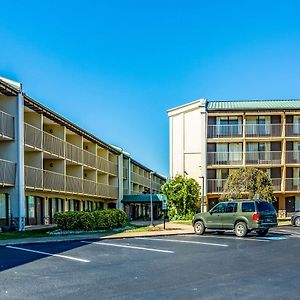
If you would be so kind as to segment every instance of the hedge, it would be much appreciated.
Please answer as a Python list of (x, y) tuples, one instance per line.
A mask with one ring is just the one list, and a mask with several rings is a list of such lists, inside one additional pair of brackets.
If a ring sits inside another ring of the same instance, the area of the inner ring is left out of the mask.
[(54, 223), (56, 223), (58, 228), (62, 230), (82, 230), (86, 231), (97, 230), (105, 230), (122, 227), (126, 225), (127, 218), (125, 212), (117, 209), (106, 209), (108, 210), (88, 211), (75, 211), (59, 212), (55, 213), (54, 218)]

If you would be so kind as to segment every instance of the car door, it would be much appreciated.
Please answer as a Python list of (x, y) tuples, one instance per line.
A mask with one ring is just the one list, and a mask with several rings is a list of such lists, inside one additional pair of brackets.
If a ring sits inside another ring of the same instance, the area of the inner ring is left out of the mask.
[(209, 214), (206, 220), (207, 226), (207, 228), (212, 229), (222, 229), (223, 227), (223, 218), (222, 220), (224, 213), (225, 213), (227, 204), (225, 203), (219, 203), (213, 208), (209, 211)]
[(234, 223), (236, 215), (237, 209), (237, 203), (235, 202), (228, 202), (226, 208), (225, 212), (223, 213), (222, 218), (223, 228), (226, 229), (233, 229), (234, 227)]

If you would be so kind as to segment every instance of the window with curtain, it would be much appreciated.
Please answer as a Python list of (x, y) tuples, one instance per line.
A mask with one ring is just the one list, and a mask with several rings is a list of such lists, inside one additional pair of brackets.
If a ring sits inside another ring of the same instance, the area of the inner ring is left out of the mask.
[(229, 160), (232, 161), (241, 161), (242, 159), (242, 144), (240, 143), (230, 143), (229, 146)]
[(293, 184), (298, 190), (300, 186), (300, 168), (293, 168)]
[(227, 162), (228, 160), (228, 145), (227, 143), (224, 143), (220, 144), (216, 144), (216, 159), (217, 163)]
[(299, 135), (300, 133), (300, 116), (296, 116), (298, 115), (294, 116), (293, 117), (293, 133), (297, 135)]
[(28, 218), (35, 218), (35, 197), (33, 196), (27, 196), (27, 204)]

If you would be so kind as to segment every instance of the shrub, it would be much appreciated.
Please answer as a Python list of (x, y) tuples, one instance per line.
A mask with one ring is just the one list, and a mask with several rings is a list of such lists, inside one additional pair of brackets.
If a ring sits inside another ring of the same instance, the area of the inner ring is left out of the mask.
[(86, 231), (97, 230), (104, 230), (116, 228), (120, 227), (125, 226), (127, 220), (125, 212), (117, 209), (106, 209), (108, 210), (91, 211), (77, 211), (59, 212), (55, 213), (54, 217), (54, 221), (59, 229), (64, 230), (82, 230)]

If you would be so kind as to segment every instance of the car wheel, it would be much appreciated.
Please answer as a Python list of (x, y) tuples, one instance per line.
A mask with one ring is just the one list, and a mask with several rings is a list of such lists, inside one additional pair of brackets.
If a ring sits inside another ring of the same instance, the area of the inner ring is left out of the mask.
[(264, 236), (268, 233), (269, 229), (262, 229), (264, 230), (259, 230), (255, 232), (259, 235), (257, 236)]
[(295, 226), (300, 227), (300, 217), (296, 217), (294, 221)]
[(205, 230), (205, 227), (203, 221), (199, 221), (195, 222), (194, 226), (194, 230), (197, 235), (201, 235), (204, 234)]
[(235, 226), (234, 230), (236, 235), (236, 236), (241, 237), (243, 237), (247, 235), (248, 231), (247, 226), (245, 222), (238, 222)]

